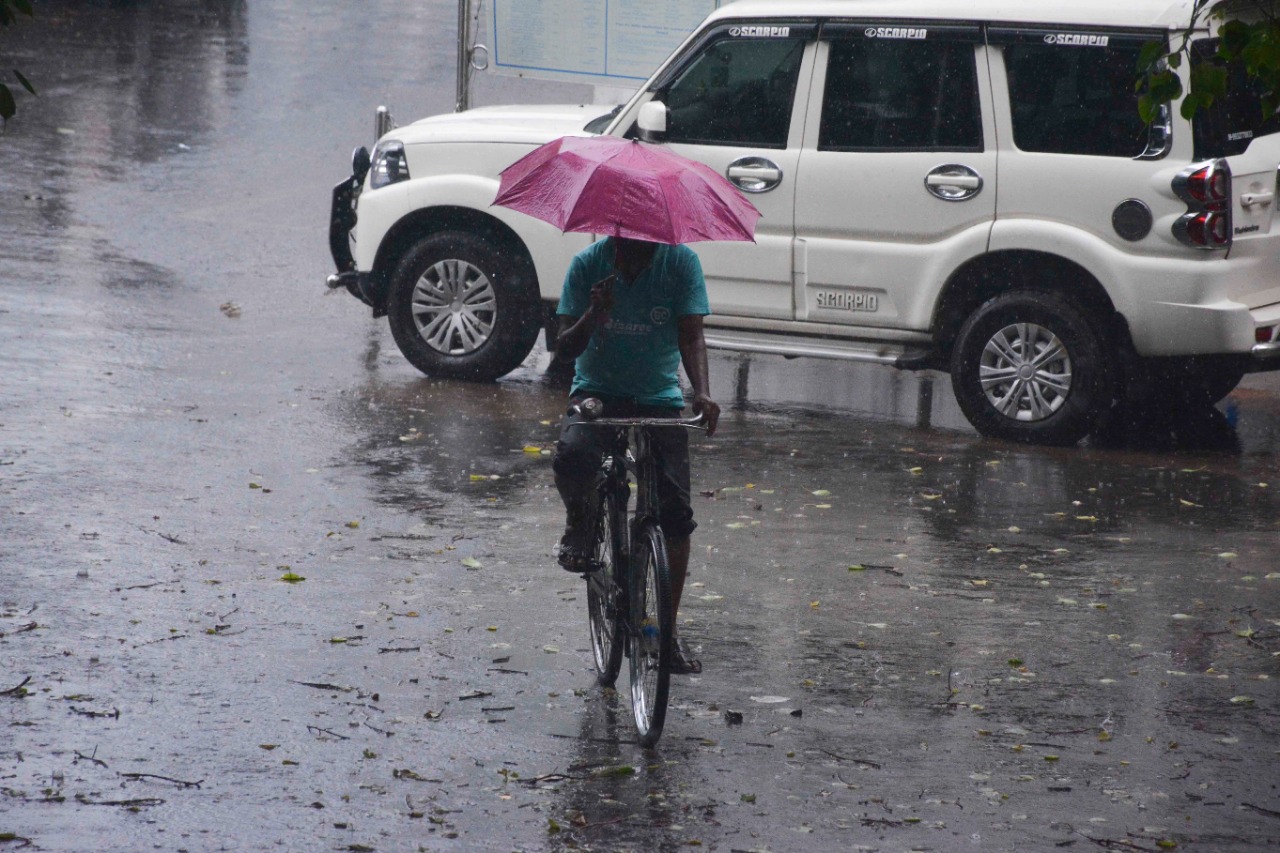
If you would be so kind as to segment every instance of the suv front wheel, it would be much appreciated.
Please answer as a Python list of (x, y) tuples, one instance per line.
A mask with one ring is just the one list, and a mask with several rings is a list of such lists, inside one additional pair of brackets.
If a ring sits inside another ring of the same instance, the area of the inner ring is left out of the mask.
[(966, 416), (982, 435), (1038, 444), (1073, 444), (1093, 430), (1111, 404), (1114, 379), (1106, 343), (1072, 304), (1056, 294), (1043, 291), (1022, 291), (1003, 294), (984, 303), (962, 325), (952, 351), (950, 371), (957, 401)]
[(538, 301), (528, 295), (533, 288), (531, 267), (482, 237), (467, 232), (452, 231), (434, 233), (418, 241), (399, 262), (392, 277), (387, 306), (392, 333), (403, 354), (417, 368), (430, 376), (479, 380), (493, 380), (515, 369), (531, 351), (540, 327)]

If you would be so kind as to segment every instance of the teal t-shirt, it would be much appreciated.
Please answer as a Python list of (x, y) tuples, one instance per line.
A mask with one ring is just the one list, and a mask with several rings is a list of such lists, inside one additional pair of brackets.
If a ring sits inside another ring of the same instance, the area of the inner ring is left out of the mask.
[[(683, 316), (711, 314), (698, 255), (686, 246), (659, 245), (649, 267), (633, 282), (618, 277), (613, 284), (613, 305), (608, 323), (594, 331), (586, 350), (578, 357), (571, 394), (597, 394), (635, 399), (639, 404), (680, 408), (685, 404), (678, 377), (681, 360), (677, 319)], [(566, 276), (557, 313), (563, 316), (580, 317), (588, 310), (591, 285), (615, 273), (613, 239), (607, 238), (593, 244), (573, 258)]]

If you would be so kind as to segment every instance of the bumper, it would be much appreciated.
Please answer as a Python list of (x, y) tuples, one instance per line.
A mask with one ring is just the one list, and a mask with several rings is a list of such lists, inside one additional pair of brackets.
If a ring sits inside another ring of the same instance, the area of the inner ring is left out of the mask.
[(1258, 341), (1252, 348), (1251, 353), (1254, 359), (1264, 366), (1258, 369), (1280, 369), (1280, 303), (1256, 309), (1252, 313), (1256, 330), (1255, 336)]
[(359, 273), (350, 246), (350, 233), (356, 223), (355, 201), (358, 184), (354, 177), (348, 177), (335, 186), (332, 193), (329, 233), (329, 248), (338, 273), (327, 277), (326, 284), (330, 289), (344, 287), (354, 296), (369, 306), (375, 307), (371, 295), (369, 273)]

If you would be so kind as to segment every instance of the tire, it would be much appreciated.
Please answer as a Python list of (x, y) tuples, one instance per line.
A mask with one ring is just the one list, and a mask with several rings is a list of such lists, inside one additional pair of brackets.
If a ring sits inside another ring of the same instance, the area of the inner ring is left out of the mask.
[(393, 272), (387, 306), (391, 329), (398, 346), (407, 359), (423, 373), (435, 377), (490, 381), (505, 375), (519, 365), (531, 351), (541, 326), (538, 300), (531, 265), (485, 237), (467, 232), (441, 231), (422, 238), (404, 255)]
[(632, 550), (631, 589), (630, 683), (633, 713), (641, 747), (652, 748), (660, 738), (665, 720), (669, 691), (671, 663), (674, 649), (674, 619), (669, 569), (665, 540), (656, 523), (650, 522), (643, 527)]
[(621, 559), (625, 552), (626, 508), (617, 493), (606, 489), (602, 496), (597, 519), (594, 560), (601, 565), (587, 579), (588, 618), (593, 656), (599, 685), (608, 687), (614, 684), (620, 671), (624, 643), (618, 609), (622, 579)]
[(981, 435), (1021, 442), (1052, 445), (1072, 445), (1099, 426), (1112, 401), (1117, 360), (1102, 336), (1084, 318), (1080, 311), (1064, 298), (1046, 291), (1017, 291), (995, 297), (978, 308), (962, 325), (952, 351), (950, 370), (955, 397), (965, 415)]

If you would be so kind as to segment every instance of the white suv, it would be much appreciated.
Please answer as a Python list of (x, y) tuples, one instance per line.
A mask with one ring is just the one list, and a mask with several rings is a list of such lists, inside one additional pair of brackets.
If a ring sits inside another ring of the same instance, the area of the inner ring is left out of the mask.
[[(963, 412), (982, 434), (1043, 443), (1073, 443), (1097, 426), (1117, 400), (1217, 401), (1248, 371), (1280, 369), (1280, 219), (1274, 215), (1280, 159), (1280, 116), (1264, 117), (1254, 88), (1233, 68), (1229, 96), (1188, 123), (1169, 107), (1150, 128), (1139, 119), (1134, 88), (1139, 50), (1188, 26), (1189, 3), (1147, 0), (1045, 4), (1013, 0), (864, 0), (740, 0), (713, 13), (628, 103), (601, 117), (601, 107), (484, 108), (426, 119), (382, 135), (372, 155), (357, 149), (353, 175), (334, 190), (330, 243), (339, 274), (329, 278), (389, 318), (397, 344), (415, 366), (432, 375), (493, 379), (519, 365), (552, 317), (569, 259), (589, 240), (492, 204), (499, 171), (539, 144), (566, 133), (642, 136), (726, 174), (762, 211), (755, 244), (698, 243), (711, 301), (708, 345), (744, 351), (850, 359), (949, 370)], [(1205, 31), (1194, 49), (1209, 58), (1214, 46)]]

